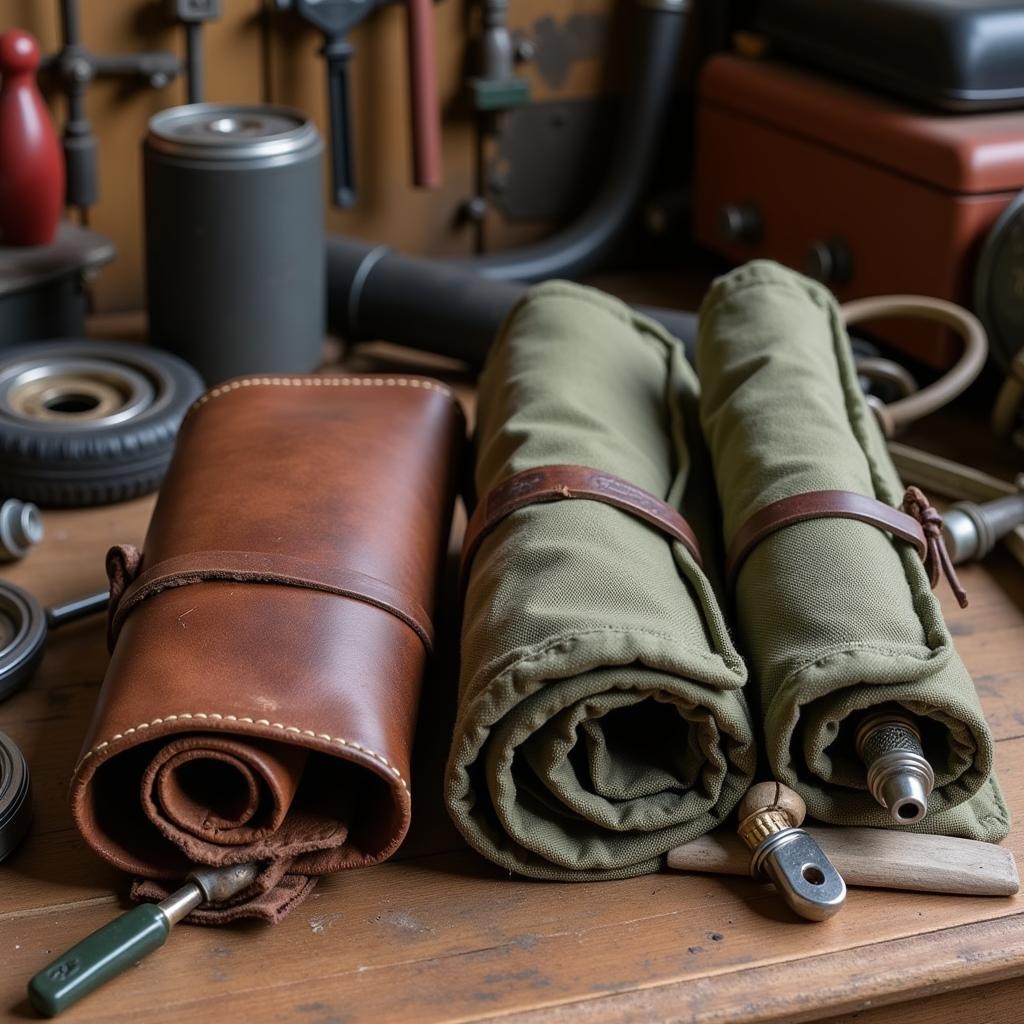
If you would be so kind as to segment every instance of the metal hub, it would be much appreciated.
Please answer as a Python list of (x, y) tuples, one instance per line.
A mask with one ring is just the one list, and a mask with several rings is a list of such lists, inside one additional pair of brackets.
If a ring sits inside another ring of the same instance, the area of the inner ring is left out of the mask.
[(157, 396), (152, 382), (142, 373), (115, 361), (96, 358), (57, 357), (17, 363), (0, 370), (0, 417), (60, 429), (85, 421), (91, 426), (110, 426), (135, 418), (154, 404)]

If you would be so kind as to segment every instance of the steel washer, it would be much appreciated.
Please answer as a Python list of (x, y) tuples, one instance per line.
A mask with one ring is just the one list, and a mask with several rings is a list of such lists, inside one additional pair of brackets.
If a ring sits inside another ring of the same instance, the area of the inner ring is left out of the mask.
[(31, 817), (31, 791), (29, 769), (24, 757), (20, 750), (6, 734), (0, 732), (0, 861), (6, 859), (24, 838), (29, 828)]
[(48, 629), (45, 611), (35, 597), (18, 587), (5, 581), (0, 583), (0, 629), (7, 634), (0, 650), (0, 700), (4, 700), (25, 684), (31, 677), (41, 657)]

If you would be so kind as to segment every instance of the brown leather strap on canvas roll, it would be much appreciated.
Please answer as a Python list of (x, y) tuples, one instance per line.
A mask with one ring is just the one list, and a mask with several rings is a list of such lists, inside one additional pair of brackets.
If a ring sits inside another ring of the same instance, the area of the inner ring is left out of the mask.
[(139, 573), (140, 561), (133, 549), (115, 548), (107, 556), (108, 575), (111, 581), (111, 601), (108, 623), (108, 641), (111, 648), (127, 615), (143, 601), (167, 589), (210, 581), (275, 584), (316, 590), (369, 603), (399, 618), (417, 633), (429, 653), (433, 648), (433, 632), (430, 618), (419, 602), (384, 581), (352, 569), (313, 563), (289, 556), (239, 551), (203, 551), (167, 559)]
[(655, 495), (615, 475), (588, 467), (575, 465), (549, 465), (523, 471), (508, 478), (496, 486), (479, 501), (469, 522), (463, 544), (460, 574), (464, 591), (471, 561), (483, 540), (510, 512), (533, 504), (575, 499), (598, 501), (625, 511), (651, 525), (683, 545), (697, 562), (701, 564), (699, 545), (692, 528), (680, 513)]
[(866, 495), (840, 490), (825, 490), (802, 493), (771, 503), (749, 517), (734, 535), (726, 560), (728, 582), (733, 586), (745, 560), (760, 542), (778, 530), (800, 522), (820, 518), (845, 518), (867, 523), (913, 545), (928, 570), (931, 587), (935, 587), (941, 574), (945, 574), (961, 607), (966, 607), (967, 599), (945, 547), (941, 529), (942, 517), (917, 487), (909, 487), (904, 497), (902, 511)]

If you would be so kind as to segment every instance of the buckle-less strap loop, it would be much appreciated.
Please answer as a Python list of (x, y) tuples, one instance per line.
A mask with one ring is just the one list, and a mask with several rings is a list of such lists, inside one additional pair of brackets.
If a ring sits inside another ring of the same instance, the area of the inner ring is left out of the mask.
[(139, 572), (141, 562), (134, 548), (113, 548), (107, 556), (108, 573), (111, 583), (111, 602), (108, 623), (108, 643), (112, 646), (126, 617), (142, 602), (167, 589), (210, 581), (275, 584), (315, 590), (361, 601), (382, 609), (406, 623), (419, 637), (430, 654), (433, 644), (433, 630), (429, 615), (417, 600), (384, 581), (347, 567), (335, 567), (285, 555), (235, 551), (199, 551), (164, 560)]
[(913, 545), (923, 561), (933, 589), (942, 573), (946, 576), (960, 606), (967, 607), (967, 597), (954, 569), (943, 539), (941, 516), (917, 487), (909, 487), (904, 497), (902, 511), (873, 498), (859, 493), (840, 490), (820, 490), (794, 495), (771, 503), (749, 517), (736, 532), (729, 549), (726, 562), (727, 577), (732, 587), (745, 560), (758, 544), (776, 531), (797, 523), (819, 518), (845, 518), (867, 523)]
[(598, 501), (627, 512), (653, 526), (684, 546), (700, 566), (701, 560), (697, 538), (687, 521), (676, 509), (649, 492), (613, 474), (580, 465), (548, 465), (522, 471), (499, 483), (479, 501), (469, 521), (463, 545), (460, 572), (462, 591), (465, 592), (471, 562), (484, 538), (510, 513), (533, 504), (575, 499)]

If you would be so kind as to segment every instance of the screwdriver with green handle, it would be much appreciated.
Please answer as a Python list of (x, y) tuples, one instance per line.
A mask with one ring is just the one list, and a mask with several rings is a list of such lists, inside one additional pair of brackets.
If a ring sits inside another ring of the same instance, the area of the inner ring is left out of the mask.
[(34, 976), (28, 984), (29, 999), (36, 1011), (47, 1017), (54, 1017), (164, 944), (174, 926), (203, 903), (222, 903), (252, 885), (259, 871), (255, 862), (216, 868), (197, 866), (186, 877), (186, 884), (160, 903), (140, 905), (92, 933)]

